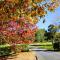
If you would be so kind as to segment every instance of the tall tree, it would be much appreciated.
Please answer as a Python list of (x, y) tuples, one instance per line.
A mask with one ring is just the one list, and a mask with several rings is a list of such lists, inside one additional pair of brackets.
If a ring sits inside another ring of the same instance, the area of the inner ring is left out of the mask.
[(45, 30), (43, 29), (38, 29), (35, 35), (36, 39), (35, 41), (38, 42), (43, 42), (45, 38), (44, 33), (45, 35)]
[(50, 41), (54, 40), (55, 37), (54, 37), (56, 33), (57, 31), (58, 33), (59, 27), (60, 26), (56, 26), (52, 24), (48, 26), (48, 32), (46, 33), (47, 39), (48, 40), (52, 40)]
[[(37, 29), (36, 24), (38, 21), (38, 20), (37, 16), (42, 17), (42, 18), (46, 15), (48, 10), (51, 11), (55, 10), (59, 5), (59, 1), (57, 0), (51, 0), (51, 2), (48, 1), (47, 3), (45, 0), (0, 0), (0, 32), (1, 36), (5, 36), (1, 38), (4, 38), (5, 41), (10, 44), (25, 43), (29, 43), (30, 41), (34, 41), (35, 37), (34, 39), (35, 35), (35, 33)], [(46, 3), (43, 3), (44, 2)]]

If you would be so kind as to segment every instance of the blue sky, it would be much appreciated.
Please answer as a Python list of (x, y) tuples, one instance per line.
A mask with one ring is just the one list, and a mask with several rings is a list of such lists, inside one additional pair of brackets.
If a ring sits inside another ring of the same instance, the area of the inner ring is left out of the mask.
[(45, 18), (46, 20), (46, 21), (43, 25), (42, 21), (43, 22), (42, 18), (37, 24), (38, 28), (47, 30), (49, 25), (52, 24), (56, 25), (60, 24), (60, 7), (59, 7), (54, 11), (56, 12), (51, 13), (53, 12), (48, 12), (48, 13)]

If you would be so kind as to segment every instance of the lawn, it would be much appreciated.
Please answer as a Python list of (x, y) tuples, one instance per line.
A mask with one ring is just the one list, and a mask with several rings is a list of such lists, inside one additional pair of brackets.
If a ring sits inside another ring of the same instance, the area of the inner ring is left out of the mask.
[(38, 43), (36, 42), (30, 45), (32, 49), (33, 48), (37, 47), (41, 49), (53, 50), (54, 50), (53, 47), (52, 42), (40, 42)]
[(52, 42), (40, 42), (40, 45), (52, 45)]
[(52, 42), (40, 42), (40, 44), (39, 48), (50, 50), (53, 50), (53, 47)]

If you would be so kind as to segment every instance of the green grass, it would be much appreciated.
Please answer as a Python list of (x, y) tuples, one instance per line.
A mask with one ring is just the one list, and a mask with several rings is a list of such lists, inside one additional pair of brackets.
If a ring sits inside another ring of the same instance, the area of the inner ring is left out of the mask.
[[(39, 48), (42, 49), (53, 50), (54, 50), (53, 47), (52, 42), (40, 42), (38, 43), (36, 42), (31, 45)], [(33, 47), (32, 46), (32, 48), (33, 48)]]
[(4, 44), (6, 45), (0, 45), (0, 48), (9, 47), (11, 46), (8, 44)]
[(52, 42), (40, 42), (40, 45), (52, 45)]
[(53, 50), (53, 47), (52, 42), (40, 42), (41, 47), (40, 45), (39, 48), (50, 50)]
[(39, 48), (43, 49), (52, 50), (53, 50), (53, 46), (40, 46)]

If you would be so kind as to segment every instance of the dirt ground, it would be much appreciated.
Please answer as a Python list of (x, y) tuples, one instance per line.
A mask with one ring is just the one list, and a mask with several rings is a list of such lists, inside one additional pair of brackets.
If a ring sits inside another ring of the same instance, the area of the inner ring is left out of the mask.
[(36, 59), (35, 55), (36, 56), (35, 52), (22, 52), (17, 55), (13, 57), (7, 57), (9, 58), (5, 60), (36, 60)]

